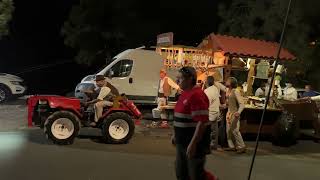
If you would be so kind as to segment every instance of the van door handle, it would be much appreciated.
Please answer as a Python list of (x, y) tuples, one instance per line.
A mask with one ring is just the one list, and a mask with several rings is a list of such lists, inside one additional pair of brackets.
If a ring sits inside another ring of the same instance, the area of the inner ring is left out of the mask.
[(129, 83), (132, 84), (133, 82), (133, 78), (131, 76), (129, 79)]

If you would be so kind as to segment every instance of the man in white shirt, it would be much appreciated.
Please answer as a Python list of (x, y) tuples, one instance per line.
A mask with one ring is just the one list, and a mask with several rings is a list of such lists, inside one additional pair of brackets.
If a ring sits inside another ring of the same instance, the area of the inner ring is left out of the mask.
[(211, 127), (212, 131), (211, 136), (211, 148), (212, 150), (216, 150), (218, 145), (218, 133), (219, 135), (218, 128), (219, 130), (218, 123), (218, 118), (220, 114), (220, 96), (218, 88), (215, 85), (214, 77), (212, 76), (208, 76), (207, 79), (207, 87), (204, 91), (207, 96), (209, 100), (209, 121), (213, 122), (212, 123)]
[(286, 88), (284, 89), (283, 98), (284, 100), (293, 101), (297, 100), (298, 96), (298, 94), (296, 90), (292, 85), (291, 83), (286, 83)]
[(95, 99), (91, 101), (85, 103), (86, 107), (88, 105), (94, 104), (95, 113), (95, 117), (94, 121), (96, 121), (89, 124), (92, 126), (96, 126), (96, 124), (102, 116), (103, 110), (104, 107), (113, 105), (113, 102), (109, 101), (107, 101), (111, 98), (109, 97), (111, 90), (107, 85), (107, 83), (104, 76), (102, 75), (97, 75), (95, 80), (98, 87), (101, 88), (98, 96), (97, 99)]
[[(160, 78), (159, 83), (158, 96), (157, 100), (158, 106), (157, 108), (153, 109), (153, 114), (156, 114), (155, 111), (161, 111), (160, 117), (162, 121), (160, 126), (163, 128), (167, 128), (169, 127), (167, 123), (167, 115), (165, 111), (160, 107), (167, 105), (167, 103), (168, 99), (171, 94), (171, 90), (172, 88), (178, 91), (180, 91), (180, 87), (169, 77), (168, 77), (166, 72), (163, 68), (161, 71), (160, 69)], [(154, 121), (153, 124), (155, 124)]]

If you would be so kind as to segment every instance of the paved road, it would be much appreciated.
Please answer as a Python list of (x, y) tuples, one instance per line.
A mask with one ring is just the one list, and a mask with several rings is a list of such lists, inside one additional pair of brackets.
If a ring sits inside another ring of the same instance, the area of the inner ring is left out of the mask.
[[(151, 133), (137, 133), (129, 144), (123, 145), (113, 145), (100, 143), (98, 135), (99, 133), (93, 130), (83, 131), (81, 137), (77, 139), (73, 145), (65, 146), (59, 146), (48, 144), (41, 131), (37, 129), (12, 132), (4, 132), (0, 133), (0, 179), (3, 180), (65, 180), (75, 179), (78, 180), (123, 180), (127, 179), (138, 180), (171, 180), (175, 179), (173, 162), (175, 153), (173, 148), (169, 143), (168, 131), (163, 130), (156, 130)], [(274, 147), (269, 143), (263, 142), (257, 158), (252, 179), (261, 180), (282, 180), (286, 179), (295, 180), (299, 180), (303, 179), (314, 180), (319, 179), (320, 175), (320, 146), (310, 141), (300, 141), (299, 144), (290, 148), (282, 148)], [(210, 171), (214, 172), (223, 180), (246, 179), (252, 151), (253, 143), (248, 143), (250, 150), (248, 154), (242, 155), (237, 155), (233, 153), (220, 152), (216, 152), (208, 157), (207, 167)]]
[[(173, 166), (175, 155), (174, 149), (169, 142), (169, 137), (170, 131), (166, 130), (152, 130), (139, 129), (130, 143), (125, 145), (112, 145), (100, 143), (99, 138), (99, 132), (92, 130), (88, 130), (82, 131), (81, 135), (72, 146), (59, 146), (48, 144), (41, 130), (37, 129), (26, 129), (26, 107), (22, 104), (26, 101), (22, 100), (14, 101), (0, 106), (0, 180), (65, 180), (75, 179), (78, 180), (122, 180), (126, 179), (149, 180), (168, 180), (175, 179)], [(313, 180), (319, 179), (320, 175), (320, 145), (309, 141), (299, 141), (298, 145), (288, 148), (273, 147), (270, 143), (263, 142), (259, 151), (254, 170), (253, 179), (266, 180), (281, 180), (285, 179), (296, 180), (304, 179)], [(253, 146), (253, 142), (247, 142), (249, 149), (249, 153), (240, 156), (232, 153), (220, 152), (216, 152), (208, 157), (207, 169), (215, 173), (223, 180), (246, 179), (251, 158)]]

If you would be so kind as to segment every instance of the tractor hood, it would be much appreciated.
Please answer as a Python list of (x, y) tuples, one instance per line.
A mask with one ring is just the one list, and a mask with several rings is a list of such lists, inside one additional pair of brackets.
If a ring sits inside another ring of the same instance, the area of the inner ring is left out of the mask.
[(27, 100), (28, 112), (28, 125), (29, 127), (33, 126), (32, 120), (35, 109), (38, 104), (46, 105), (47, 104), (50, 108), (54, 109), (59, 110), (69, 111), (75, 113), (78, 117), (82, 117), (80, 111), (81, 107), (80, 100), (76, 98), (71, 98), (62, 96), (52, 95), (32, 95), (34, 96), (29, 96)]
[(36, 103), (36, 104), (41, 101), (43, 103), (48, 103), (48, 105), (52, 108), (56, 108), (68, 110), (79, 110), (81, 106), (80, 104), (80, 100), (76, 98), (64, 97), (65, 96), (51, 95), (37, 95), (33, 96), (30, 96), (28, 99), (28, 103), (31, 102)]

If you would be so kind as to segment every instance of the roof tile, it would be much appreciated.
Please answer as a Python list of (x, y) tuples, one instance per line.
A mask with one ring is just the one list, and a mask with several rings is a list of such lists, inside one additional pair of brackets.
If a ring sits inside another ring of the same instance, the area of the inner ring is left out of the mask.
[[(244, 56), (263, 58), (275, 59), (276, 57), (279, 45), (278, 43), (266, 41), (244, 38), (222, 35), (212, 33), (209, 37), (211, 40), (212, 46), (214, 50), (220, 49), (229, 54), (234, 54)], [(297, 58), (286, 49), (282, 48), (280, 55), (280, 59), (283, 60), (292, 60)]]

